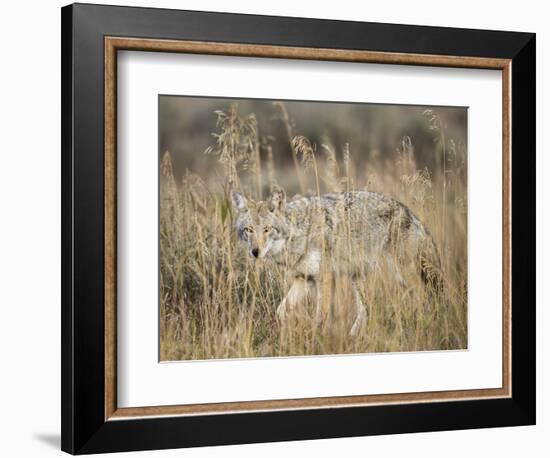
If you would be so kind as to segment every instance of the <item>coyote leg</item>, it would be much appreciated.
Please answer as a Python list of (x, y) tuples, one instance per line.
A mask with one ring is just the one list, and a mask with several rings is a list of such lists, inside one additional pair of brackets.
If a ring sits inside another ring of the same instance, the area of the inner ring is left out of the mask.
[(401, 271), (397, 264), (396, 259), (392, 256), (386, 254), (385, 260), (386, 266), (388, 271), (393, 277), (397, 284), (403, 289), (407, 289), (407, 285), (401, 273)]
[(363, 326), (365, 322), (366, 318), (366, 310), (356, 286), (355, 281), (352, 284), (352, 290), (354, 298), (356, 305), (356, 317), (352, 327), (350, 331), (350, 336), (356, 336)]
[(307, 298), (308, 292), (308, 285), (306, 279), (302, 277), (296, 277), (293, 282), (288, 292), (285, 297), (280, 303), (277, 309), (277, 314), (278, 318), (282, 321), (286, 318), (288, 312), (292, 310), (294, 307), (302, 302)]
[(315, 322), (317, 325), (322, 322), (323, 316), (323, 312), (321, 299), (320, 294), (317, 294), (316, 297), (315, 317)]

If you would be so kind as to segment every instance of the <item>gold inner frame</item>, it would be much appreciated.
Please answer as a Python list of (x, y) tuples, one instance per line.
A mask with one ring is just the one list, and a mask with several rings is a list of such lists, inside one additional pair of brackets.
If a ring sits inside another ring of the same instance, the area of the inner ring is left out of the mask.
[[(240, 413), (260, 411), (310, 409), (392, 404), (467, 400), (511, 397), (511, 174), (511, 60), (507, 59), (396, 53), (350, 50), (188, 41), (113, 37), (105, 37), (104, 110), (104, 164), (105, 264), (104, 268), (105, 280), (105, 385), (104, 408), (106, 421), (157, 416), (171, 416)], [(116, 216), (117, 200), (116, 152), (117, 114), (117, 50), (142, 51), (234, 56), (373, 63), (489, 69), (500, 70), (502, 74), (502, 153), (503, 160), (502, 183), (503, 216), (502, 221), (503, 236), (502, 343), (502, 375), (503, 385), (499, 388), (405, 393), (397, 394), (362, 395), (273, 400), (117, 408), (117, 389), (116, 258), (117, 236)]]

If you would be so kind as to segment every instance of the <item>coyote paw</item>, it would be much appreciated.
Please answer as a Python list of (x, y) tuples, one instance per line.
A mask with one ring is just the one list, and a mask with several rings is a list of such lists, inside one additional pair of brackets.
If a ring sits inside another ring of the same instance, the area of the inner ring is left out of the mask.
[(279, 321), (283, 322), (286, 318), (287, 312), (286, 308), (287, 308), (286, 298), (282, 300), (277, 308), (276, 313), (279, 320)]
[(355, 321), (349, 333), (350, 336), (353, 337), (357, 336), (358, 333), (362, 325), (362, 323), (360, 323), (357, 321)]

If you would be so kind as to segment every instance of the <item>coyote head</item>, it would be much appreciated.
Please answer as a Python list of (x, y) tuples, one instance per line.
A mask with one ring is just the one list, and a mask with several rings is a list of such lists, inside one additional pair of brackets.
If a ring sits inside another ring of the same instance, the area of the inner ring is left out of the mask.
[(267, 201), (256, 202), (248, 199), (239, 192), (232, 192), (231, 196), (232, 204), (237, 216), (236, 227), (239, 239), (247, 243), (249, 252), (254, 258), (275, 257), (280, 254), (285, 246), (289, 230), (288, 225), (288, 220), (285, 215), (286, 197), (284, 191), (278, 190), (273, 192)]

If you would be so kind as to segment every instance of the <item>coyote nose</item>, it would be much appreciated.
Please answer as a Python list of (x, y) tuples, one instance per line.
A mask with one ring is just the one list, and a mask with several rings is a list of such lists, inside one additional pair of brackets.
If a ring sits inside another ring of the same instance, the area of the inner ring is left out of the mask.
[(251, 254), (256, 258), (257, 258), (259, 254), (259, 250), (258, 248), (254, 248), (251, 250)]

